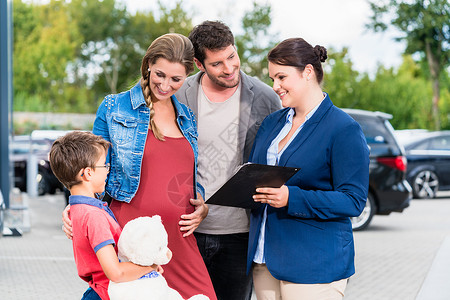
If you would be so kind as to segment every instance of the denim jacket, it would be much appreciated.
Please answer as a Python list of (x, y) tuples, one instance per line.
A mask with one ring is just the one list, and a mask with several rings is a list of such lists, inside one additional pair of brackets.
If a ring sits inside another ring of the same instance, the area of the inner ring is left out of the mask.
[[(134, 87), (125, 92), (106, 96), (99, 107), (97, 113), (93, 128), (93, 133), (101, 136), (112, 144), (108, 153), (107, 160), (111, 166), (106, 187), (106, 191), (113, 199), (129, 203), (136, 193), (139, 185), (143, 154), (149, 127), (149, 123), (150, 111), (146, 104), (141, 87), (139, 82)], [(198, 155), (197, 132), (197, 126), (194, 114), (188, 107), (178, 101), (174, 95), (171, 99), (175, 109), (179, 128), (192, 147), (195, 159), (194, 177), (195, 197), (199, 191), (204, 200), (204, 189), (197, 181), (197, 161)]]

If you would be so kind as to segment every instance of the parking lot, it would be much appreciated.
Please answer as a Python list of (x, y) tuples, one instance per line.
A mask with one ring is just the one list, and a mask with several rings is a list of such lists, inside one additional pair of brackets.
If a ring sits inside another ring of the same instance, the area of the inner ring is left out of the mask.
[[(433, 200), (413, 200), (410, 207), (400, 214), (394, 213), (388, 216), (375, 216), (369, 228), (365, 231), (355, 233), (357, 273), (350, 280), (346, 293), (346, 300), (379, 299), (408, 299), (429, 300), (450, 299), (450, 277), (450, 194), (446, 193)], [(30, 231), (24, 233), (22, 237), (0, 237), (0, 300), (16, 299), (79, 299), (87, 286), (77, 275), (72, 255), (71, 243), (66, 239), (61, 230), (61, 212), (65, 205), (63, 194), (51, 195), (28, 199), (28, 210), (30, 222)]]
[[(433, 300), (444, 299), (450, 299), (450, 251), (447, 245), (450, 240), (450, 193), (440, 193), (436, 199), (428, 200), (411, 200), (411, 206), (402, 213), (393, 213), (388, 216), (375, 216), (369, 228), (365, 231), (354, 233), (356, 248), (356, 273), (350, 280), (346, 293), (345, 299), (349, 300), (374, 299), (392, 300), (403, 299)], [(436, 274), (437, 267), (446, 269), (445, 273), (440, 275), (441, 279), (446, 281), (445, 285), (446, 289), (442, 289), (439, 282), (433, 278)], [(435, 260), (439, 250), (449, 252), (443, 260), (441, 255)]]

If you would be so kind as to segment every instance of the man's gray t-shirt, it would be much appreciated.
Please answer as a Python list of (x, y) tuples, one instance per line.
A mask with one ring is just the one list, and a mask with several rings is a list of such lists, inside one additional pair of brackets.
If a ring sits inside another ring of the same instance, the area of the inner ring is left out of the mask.
[[(223, 102), (213, 102), (208, 99), (200, 84), (198, 92), (198, 148), (199, 152), (198, 159), (198, 182), (205, 188), (206, 200), (211, 196), (235, 173), (237, 169), (242, 163), (243, 154), (238, 143), (238, 137), (240, 106), (241, 83), (238, 88), (230, 98)], [(196, 232), (208, 234), (228, 234), (248, 232), (249, 228), (249, 221), (248, 214), (245, 209), (214, 205), (209, 205), (209, 211), (208, 215), (201, 223)]]

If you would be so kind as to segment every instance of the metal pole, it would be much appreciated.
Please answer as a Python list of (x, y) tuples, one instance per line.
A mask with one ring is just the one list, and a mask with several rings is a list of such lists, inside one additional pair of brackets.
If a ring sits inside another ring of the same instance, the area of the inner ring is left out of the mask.
[(29, 155), (27, 161), (27, 170), (26, 174), (27, 178), (27, 192), (30, 197), (34, 197), (38, 196), (37, 187), (38, 163), (36, 154), (34, 150), (33, 143), (33, 139), (31, 135), (30, 137), (30, 144)]
[(9, 157), (9, 140), (11, 135), (12, 113), (12, 27), (12, 0), (1, 0), (0, 3), (0, 188), (7, 208), (9, 208), (10, 201), (11, 177), (12, 179)]

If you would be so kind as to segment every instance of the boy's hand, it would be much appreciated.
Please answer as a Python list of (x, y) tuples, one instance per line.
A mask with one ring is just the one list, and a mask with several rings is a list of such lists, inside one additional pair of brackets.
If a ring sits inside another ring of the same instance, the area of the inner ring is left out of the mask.
[(164, 272), (164, 268), (163, 270), (162, 266), (158, 265), (154, 265), (154, 267), (155, 271), (159, 273), (159, 274), (163, 274)]
[(72, 224), (70, 218), (70, 205), (67, 205), (63, 212), (62, 213), (62, 220), (63, 224), (62, 229), (66, 235), (69, 240), (70, 238), (70, 241), (73, 237), (72, 228)]

